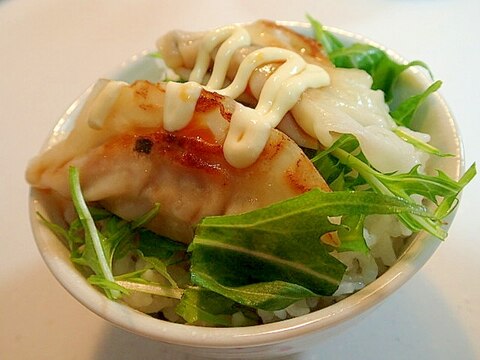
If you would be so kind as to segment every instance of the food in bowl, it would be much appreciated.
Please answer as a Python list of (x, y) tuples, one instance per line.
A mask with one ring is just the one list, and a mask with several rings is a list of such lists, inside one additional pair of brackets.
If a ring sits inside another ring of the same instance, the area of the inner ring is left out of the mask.
[(27, 170), (27, 180), (38, 191), (51, 199), (60, 215), (53, 220), (40, 213), (41, 220), (64, 240), (73, 260), (91, 282), (109, 297), (160, 319), (203, 326), (249, 326), (299, 316), (330, 305), (368, 285), (393, 265), (412, 234), (423, 230), (441, 239), (447, 237), (443, 221), (455, 206), (460, 191), (476, 173), (473, 166), (457, 182), (442, 172), (426, 174), (429, 157), (449, 156), (428, 143), (431, 137), (411, 127), (417, 108), (442, 84), (436, 81), (422, 92), (403, 99), (397, 96), (395, 87), (398, 76), (411, 66), (426, 66), (422, 63), (395, 64), (382, 49), (362, 44), (345, 45), (311, 18), (317, 41), (275, 23), (262, 20), (246, 26), (232, 25), (204, 33), (170, 32), (157, 42), (159, 53), (172, 77), (156, 83), (139, 79), (132, 83), (102, 79), (93, 88), (68, 135), (32, 160)]

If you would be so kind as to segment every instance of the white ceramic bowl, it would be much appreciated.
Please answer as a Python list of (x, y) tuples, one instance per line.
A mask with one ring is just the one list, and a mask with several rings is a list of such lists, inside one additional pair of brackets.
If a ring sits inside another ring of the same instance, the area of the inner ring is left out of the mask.
[[(301, 351), (310, 344), (317, 344), (323, 339), (340, 331), (395, 291), (421, 268), (433, 253), (440, 243), (438, 239), (422, 234), (417, 235), (406, 249), (395, 265), (371, 284), (340, 302), (315, 312), (296, 318), (270, 324), (238, 328), (206, 328), (177, 324), (155, 319), (120, 303), (108, 300), (103, 294), (88, 284), (85, 278), (70, 262), (68, 249), (46, 227), (39, 223), (36, 212), (55, 217), (55, 211), (46, 198), (32, 189), (30, 200), (31, 222), (37, 245), (42, 256), (51, 271), (61, 284), (80, 302), (92, 311), (114, 324), (129, 331), (160, 341), (178, 349), (200, 355), (221, 358), (279, 356)], [(429, 164), (431, 169), (441, 169), (457, 180), (463, 170), (461, 143), (456, 125), (444, 101), (439, 94), (433, 94), (428, 100), (422, 111), (423, 120), (415, 124), (418, 130), (430, 133), (432, 137), (432, 144), (449, 153), (456, 154), (453, 158), (435, 159)], [(120, 80), (131, 81), (138, 79), (158, 80), (158, 65), (155, 59), (147, 56), (145, 52), (123, 64), (119, 70), (112, 74), (111, 78)], [(48, 144), (57, 141), (68, 131), (77, 114), (80, 105), (89, 93), (88, 89), (67, 111), (54, 129)], [(422, 71), (412, 69), (407, 71), (401, 80), (403, 88), (408, 92), (426, 88), (430, 82)], [(359, 41), (378, 45), (362, 37), (335, 29), (329, 29), (345, 41)], [(308, 23), (282, 23), (306, 34), (311, 34)], [(401, 62), (405, 60), (389, 50), (389, 55)]]

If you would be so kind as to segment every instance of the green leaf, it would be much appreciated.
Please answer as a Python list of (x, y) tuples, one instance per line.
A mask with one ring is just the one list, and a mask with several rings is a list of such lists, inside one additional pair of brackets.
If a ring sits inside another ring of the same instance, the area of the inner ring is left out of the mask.
[(343, 43), (331, 33), (325, 30), (322, 24), (309, 15), (306, 16), (309, 21), (313, 30), (314, 37), (323, 47), (328, 55), (335, 50), (343, 48)]
[[(132, 251), (136, 249), (135, 240), (142, 230), (140, 227), (145, 225), (158, 214), (159, 208), (158, 203), (148, 212), (132, 222), (127, 222), (103, 209), (92, 207), (88, 207), (81, 192), (79, 174), (77, 168), (71, 167), (69, 179), (71, 188), (72, 197), (79, 219), (72, 222), (69, 230), (61, 235), (67, 237), (71, 251), (71, 261), (89, 269), (95, 274), (91, 280), (105, 290), (107, 296), (112, 299), (120, 298), (123, 292), (110, 285), (116, 283), (112, 273), (113, 260), (122, 258)], [(156, 270), (166, 278), (173, 286), (178, 287), (167, 271), (167, 263), (158, 258), (146, 256), (145, 260)], [(146, 282), (141, 286), (149, 291), (156, 291), (156, 285)], [(153, 236), (144, 235), (144, 245), (143, 250), (148, 250), (148, 243), (152, 241)], [(127, 280), (126, 285), (132, 286)], [(162, 239), (163, 243), (168, 242)], [(172, 250), (173, 245), (169, 244)], [(155, 255), (159, 254), (158, 249)], [(145, 230), (144, 234), (149, 234)]]
[(142, 228), (139, 232), (139, 239), (138, 250), (146, 257), (154, 257), (159, 259), (165, 261), (167, 265), (174, 263), (178, 253), (186, 252), (187, 247), (185, 244), (177, 242), (163, 236), (156, 234), (151, 231)]
[(441, 157), (450, 157), (455, 156), (452, 154), (447, 154), (440, 151), (440, 150), (429, 144), (417, 139), (401, 129), (402, 128), (397, 128), (393, 130), (395, 134), (405, 141), (411, 144), (416, 148), (426, 153)]
[(135, 235), (131, 230), (129, 223), (112, 214), (111, 214), (109, 218), (104, 219), (103, 223), (97, 223), (103, 239), (103, 243), (106, 254), (108, 254), (108, 262), (110, 267), (112, 267), (114, 260), (122, 258), (134, 249), (133, 242)]
[(299, 285), (294, 284), (282, 281), (277, 281), (263, 282), (240, 286), (226, 286), (217, 281), (210, 274), (197, 271), (192, 273), (192, 281), (198, 285), (211, 290), (228, 298), (240, 304), (254, 308), (269, 311), (273, 311), (283, 309), (299, 300), (315, 296), (315, 293)]
[(156, 217), (160, 209), (160, 205), (161, 204), (157, 203), (153, 206), (153, 208), (143, 215), (136, 219), (130, 223), (130, 228), (133, 230), (147, 225), (152, 219)]
[(404, 126), (410, 128), (413, 117), (417, 110), (420, 106), (427, 98), (431, 94), (437, 91), (441, 87), (442, 83), (441, 81), (436, 81), (429, 86), (423, 93), (412, 96), (401, 103), (395, 110), (390, 113), (392, 117), (399, 126)]
[(132, 290), (145, 293), (173, 298), (180, 299), (182, 295), (184, 290), (179, 288), (176, 286), (168, 286), (147, 280), (141, 276), (150, 268), (145, 266), (145, 268), (131, 272), (122, 274), (115, 277), (115, 283), (120, 286), (127, 290)]
[(74, 220), (73, 220), (68, 229), (68, 235), (72, 245), (71, 248), (72, 252), (76, 252), (80, 246), (84, 245), (85, 243), (85, 238), (84, 233), (83, 226), (79, 218), (78, 218)]
[(366, 243), (365, 239), (363, 235), (365, 215), (361, 214), (362, 215), (357, 215), (343, 216), (341, 221), (342, 226), (338, 229), (337, 233), (340, 240), (340, 245), (337, 249), (338, 252), (347, 251), (355, 251), (363, 253), (368, 253), (369, 249)]
[(421, 195), (435, 203), (437, 203), (437, 196), (446, 197), (457, 196), (463, 187), (459, 183), (454, 181), (444, 173), (439, 170), (436, 176), (418, 173), (419, 165), (412, 169), (409, 173), (403, 174), (394, 174), (388, 175), (377, 173), (377, 178), (391, 190), (397, 196), (403, 197), (415, 194)]
[[(383, 61), (386, 61), (387, 54), (379, 48), (366, 44), (360, 43), (356, 43), (348, 47), (337, 48), (330, 53), (330, 58), (337, 67), (346, 68), (354, 68), (366, 70), (371, 75)], [(384, 71), (389, 67), (385, 67)]]
[(168, 297), (176, 299), (181, 299), (184, 291), (183, 289), (170, 287), (147, 281), (143, 279), (137, 279), (133, 278), (129, 281), (121, 280), (116, 280), (115, 283), (120, 286), (128, 290), (146, 293), (153, 295)]
[[(357, 174), (352, 172), (350, 168), (342, 163), (335, 157), (329, 154), (337, 148), (350, 152), (354, 151), (358, 148), (359, 144), (356, 138), (351, 135), (344, 135), (330, 147), (317, 153), (311, 160), (314, 165), (333, 191), (354, 191), (357, 187), (366, 184), (365, 180)], [(365, 161), (367, 160), (363, 157)]]
[[(321, 23), (308, 15), (307, 16), (313, 31), (314, 37), (324, 48), (333, 64), (338, 67), (345, 68), (355, 68), (364, 70), (372, 76), (372, 89), (377, 90), (383, 90), (386, 102), (391, 102), (393, 95), (393, 89), (401, 73), (407, 69), (414, 66), (419, 66), (427, 70), (432, 78), (434, 78), (429, 68), (424, 62), (417, 60), (411, 62), (407, 64), (400, 64), (390, 58), (387, 52), (375, 46), (363, 43), (355, 43), (349, 46), (345, 46), (339, 39), (325, 29)], [(434, 87), (440, 86), (437, 83)], [(430, 90), (431, 93), (436, 90)]]
[[(345, 134), (341, 136), (328, 148), (318, 152), (311, 160), (315, 165), (321, 160), (326, 157), (337, 149), (341, 149), (346, 152), (351, 153), (358, 149), (359, 143), (357, 139), (353, 135)], [(331, 160), (335, 162), (336, 165), (340, 163), (339, 159), (335, 158)]]
[[(343, 190), (344, 183), (344, 179), (345, 167), (336, 158), (329, 156), (325, 153), (323, 157), (321, 152), (311, 159), (312, 162), (330, 187), (333, 191)], [(332, 187), (332, 185), (335, 181), (339, 182), (338, 186)]]
[(424, 63), (420, 61), (413, 61), (407, 64), (400, 64), (392, 60), (384, 50), (371, 45), (360, 43), (356, 43), (348, 47), (338, 48), (330, 53), (330, 58), (336, 67), (349, 68), (355, 68), (364, 70), (372, 76), (372, 89), (377, 90), (382, 90), (385, 94), (385, 99), (388, 103), (392, 99), (393, 87), (398, 79), (399, 75), (408, 68), (414, 66), (419, 66), (423, 67), (429, 71), (428, 66)]
[(119, 293), (128, 295), (130, 292), (125, 288), (114, 281), (110, 281), (108, 280), (104, 277), (100, 275), (92, 275), (87, 278), (87, 281), (91, 284), (99, 287), (103, 289), (106, 293), (109, 292), (117, 292)]
[(194, 324), (206, 324), (212, 326), (232, 326), (232, 314), (238, 311), (235, 302), (223, 296), (211, 291), (201, 288), (188, 288), (185, 291), (180, 302), (176, 308), (176, 313), (184, 319), (187, 323)]
[(380, 60), (373, 69), (369, 72), (373, 79), (372, 89), (377, 89), (382, 90), (385, 94), (385, 102), (391, 102), (393, 95), (393, 89), (401, 73), (411, 67), (416, 66), (422, 67), (432, 75), (429, 68), (424, 62), (417, 60), (404, 64), (400, 64), (394, 61), (383, 51), (384, 56)]
[[(409, 211), (421, 215), (426, 213), (422, 206), (390, 197), (368, 192), (325, 192), (315, 189), (300, 196), (264, 208), (240, 215), (204, 218), (197, 227), (194, 239), (189, 248), (191, 252), (191, 271), (193, 283), (217, 292), (248, 306), (276, 306), (274, 295), (268, 291), (281, 291), (277, 295), (282, 306), (315, 293), (319, 295), (331, 295), (337, 288), (343, 276), (346, 266), (329, 254), (326, 247), (319, 239), (324, 233), (337, 230), (339, 226), (329, 222), (328, 216), (398, 213)], [(265, 293), (266, 299), (257, 297)], [(234, 294), (243, 295), (233, 298)], [(253, 290), (252, 297), (247, 296)]]
[(435, 211), (435, 215), (441, 219), (442, 219), (449, 215), (455, 208), (458, 202), (458, 197), (460, 193), (467, 184), (475, 177), (476, 173), (476, 165), (474, 162), (470, 167), (464, 174), (457, 183), (458, 187), (456, 192), (454, 192), (449, 195), (444, 197), (444, 198)]
[(408, 174), (383, 174), (372, 168), (369, 164), (365, 162), (361, 154), (355, 156), (341, 147), (345, 145), (349, 145), (352, 141), (352, 135), (343, 135), (328, 149), (321, 154), (321, 156), (332, 155), (336, 157), (342, 164), (355, 171), (368, 183), (373, 191), (380, 194), (397, 196), (407, 201), (412, 201), (410, 195), (420, 195), (430, 200), (435, 204), (438, 204), (439, 198), (443, 198), (443, 203), (440, 204), (436, 211), (431, 212), (426, 216), (413, 213), (415, 212), (399, 213), (398, 215), (405, 225), (413, 231), (425, 230), (434, 236), (440, 239), (444, 239), (447, 234), (443, 227), (442, 218), (452, 211), (459, 193), (475, 174), (475, 167), (473, 166), (460, 181), (456, 182), (440, 170), (436, 176), (422, 174), (418, 172), (418, 166), (413, 168)]
[[(77, 259), (72, 259), (80, 264), (89, 266), (96, 274), (101, 276), (110, 282), (114, 282), (112, 271), (107, 259), (110, 254), (106, 252), (103, 243), (105, 243), (105, 238), (98, 232), (93, 219), (84, 200), (80, 185), (80, 181), (78, 169), (74, 167), (70, 167), (69, 172), (69, 180), (72, 196), (72, 201), (85, 231), (85, 249), (81, 257)], [(106, 288), (105, 291), (108, 297), (114, 299), (120, 297), (119, 291)]]
[(167, 264), (161, 260), (155, 257), (143, 257), (144, 260), (151, 265), (152, 265), (155, 270), (165, 278), (166, 278), (171, 285), (175, 288), (178, 288), (178, 285), (168, 272), (167, 268)]
[(112, 213), (107, 210), (106, 209), (92, 206), (88, 206), (89, 211), (91, 214), (94, 221), (98, 221), (112, 217)]
[(167, 268), (169, 265), (185, 260), (186, 245), (181, 243), (176, 242), (163, 236), (158, 235), (146, 229), (142, 229), (139, 233), (139, 241), (138, 250), (143, 259), (152, 266), (158, 272), (168, 280), (173, 287), (179, 287), (175, 281), (170, 275)]
[(57, 236), (65, 240), (70, 250), (72, 250), (75, 248), (76, 238), (72, 236), (69, 232), (62, 227), (46, 219), (41, 213), (37, 212), (37, 216), (39, 217), (41, 222), (47, 227)]

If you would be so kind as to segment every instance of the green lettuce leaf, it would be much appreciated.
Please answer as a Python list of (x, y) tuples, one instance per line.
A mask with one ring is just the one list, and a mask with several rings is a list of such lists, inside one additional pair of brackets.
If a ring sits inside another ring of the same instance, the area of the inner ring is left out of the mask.
[(315, 189), (302, 195), (271, 206), (240, 215), (211, 217), (204, 218), (197, 227), (193, 241), (189, 248), (191, 255), (191, 268), (192, 282), (246, 305), (268, 310), (283, 308), (302, 298), (318, 295), (330, 295), (335, 292), (344, 274), (345, 266), (329, 254), (327, 246), (318, 239), (327, 232), (336, 231), (341, 225), (331, 224), (329, 217), (347, 215), (360, 215), (412, 212), (421, 216), (425, 214), (425, 209), (421, 206), (392, 197), (380, 195), (370, 192), (337, 192), (327, 193)]

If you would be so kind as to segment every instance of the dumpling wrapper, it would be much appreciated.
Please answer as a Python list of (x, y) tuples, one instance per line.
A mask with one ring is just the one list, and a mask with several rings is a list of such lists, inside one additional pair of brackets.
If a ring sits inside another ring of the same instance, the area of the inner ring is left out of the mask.
[[(326, 57), (321, 45), (312, 39), (301, 35), (287, 28), (269, 21), (261, 20), (245, 26), (252, 39), (251, 46), (237, 49), (227, 75), (229, 82), (233, 79), (240, 63), (247, 54), (260, 47), (274, 46), (292, 50), (301, 55), (307, 62), (322, 66), (330, 76), (331, 85), (317, 89), (307, 89), (297, 103), (279, 124), (278, 129), (286, 133), (300, 145), (308, 148), (329, 147), (342, 134), (352, 134), (358, 139), (361, 148), (369, 162), (378, 170), (385, 173), (410, 171), (414, 166), (426, 163), (428, 156), (396, 135), (392, 130), (397, 127), (390, 115), (381, 90), (371, 90), (372, 78), (364, 70), (335, 68)], [(200, 41), (204, 33), (191, 33), (174, 30), (157, 40), (157, 45), (167, 65), (186, 79), (194, 65)], [(263, 85), (270, 75), (279, 67), (277, 63), (261, 65), (250, 77), (248, 89), (238, 100), (255, 107)], [(425, 142), (430, 141), (430, 136), (404, 128), (400, 129)], [(212, 64), (216, 53), (212, 52)]]
[[(228, 164), (224, 158), (222, 145), (225, 138), (234, 104), (231, 99), (203, 90), (196, 105), (194, 115), (190, 125), (180, 131), (168, 132), (162, 128), (165, 84), (154, 84), (144, 81), (139, 81), (131, 85), (118, 86), (118, 96), (107, 109), (96, 107), (95, 99), (102, 96), (102, 90), (115, 83), (102, 81), (98, 84), (68, 137), (33, 160), (27, 170), (27, 179), (33, 187), (51, 191), (63, 198), (69, 199), (68, 170), (71, 165), (79, 168), (82, 190), (87, 201), (99, 203), (110, 211), (127, 220), (135, 219), (151, 209), (155, 203), (160, 203), (160, 211), (157, 217), (150, 222), (147, 227), (159, 234), (187, 243), (192, 240), (195, 226), (203, 217), (213, 215), (236, 214), (260, 208), (295, 196), (314, 188), (329, 189), (322, 177), (295, 142), (279, 131), (273, 129), (265, 150), (254, 164), (244, 169), (237, 169)], [(103, 119), (93, 119), (89, 116), (101, 113)], [(90, 124), (96, 124), (97, 129), (92, 128)]]

